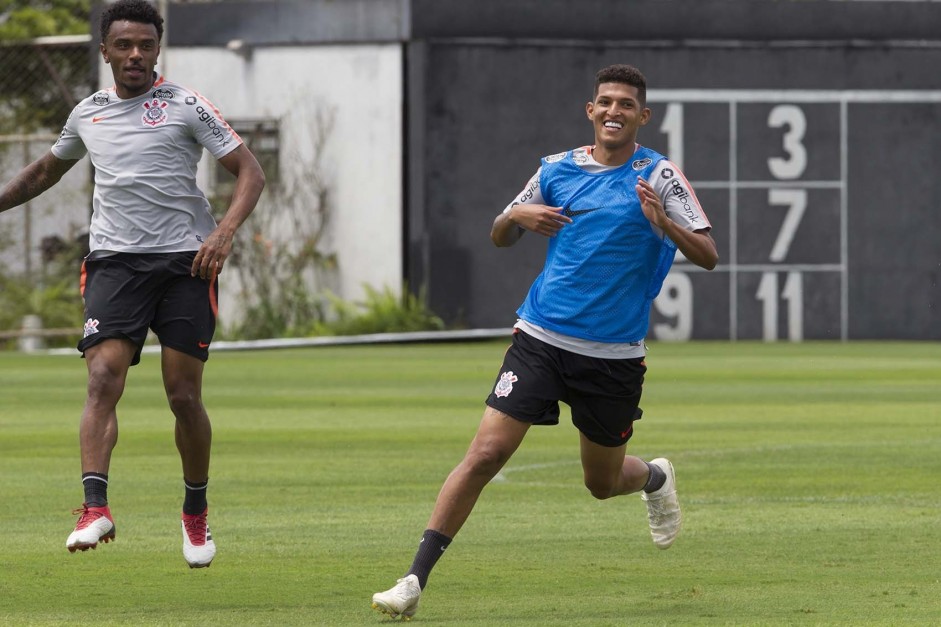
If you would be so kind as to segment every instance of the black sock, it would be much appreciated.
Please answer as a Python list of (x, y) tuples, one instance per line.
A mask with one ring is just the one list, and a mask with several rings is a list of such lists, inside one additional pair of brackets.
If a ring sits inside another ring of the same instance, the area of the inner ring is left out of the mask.
[(433, 530), (427, 528), (424, 532), (412, 565), (407, 574), (413, 574), (418, 577), (420, 588), (424, 590), (431, 571), (453, 539)]
[(108, 503), (107, 495), (108, 481), (108, 475), (94, 472), (82, 473), (82, 480), (85, 497), (85, 505), (89, 507), (105, 507)]
[(665, 472), (660, 467), (644, 462), (647, 464), (649, 471), (649, 477), (643, 489), (644, 492), (651, 493), (661, 488), (664, 484), (667, 478)]
[(208, 481), (200, 482), (190, 482), (184, 478), (185, 496), (183, 506), (183, 513), (190, 515), (198, 515), (203, 513), (207, 507), (207, 500), (206, 496)]

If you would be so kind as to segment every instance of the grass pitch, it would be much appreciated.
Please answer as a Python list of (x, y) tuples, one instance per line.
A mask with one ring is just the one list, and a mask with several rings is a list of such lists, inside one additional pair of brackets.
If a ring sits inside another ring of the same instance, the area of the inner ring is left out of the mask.
[[(941, 345), (936, 343), (676, 344), (651, 344), (643, 409), (629, 452), (648, 459), (662, 454), (675, 462), (685, 529), (671, 550), (659, 551), (651, 544), (639, 495), (595, 502), (581, 484), (577, 433), (566, 418), (555, 428), (535, 428), (495, 483), (486, 489), (473, 515), (433, 574), (413, 625), (941, 625)], [(110, 497), (118, 538), (92, 552), (69, 554), (63, 546), (81, 499), (77, 431), (85, 384), (85, 365), (77, 358), (0, 353), (0, 530), (0, 625), (380, 625), (390, 621), (369, 609), (371, 593), (391, 586), (410, 562), (441, 482), (463, 454), (477, 425), (507, 342), (326, 348), (213, 354), (207, 368), (204, 399), (214, 423), (209, 520), (220, 551), (211, 569), (189, 570), (182, 559), (179, 520), (183, 481), (155, 355), (133, 368), (119, 409), (120, 437), (112, 462)]]

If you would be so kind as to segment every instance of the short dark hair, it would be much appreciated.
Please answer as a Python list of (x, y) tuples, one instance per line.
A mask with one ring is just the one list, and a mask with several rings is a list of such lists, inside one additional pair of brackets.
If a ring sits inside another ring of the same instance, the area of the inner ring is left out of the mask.
[(153, 5), (145, 0), (119, 0), (109, 6), (101, 13), (100, 30), (101, 43), (105, 43), (108, 33), (113, 22), (125, 20), (131, 22), (147, 24), (151, 24), (156, 28), (158, 43), (162, 37), (164, 19)]
[(601, 69), (596, 74), (594, 87), (593, 98), (597, 97), (599, 86), (603, 83), (621, 83), (636, 87), (641, 105), (645, 105), (646, 101), (646, 80), (643, 74), (634, 66), (623, 64), (614, 64)]

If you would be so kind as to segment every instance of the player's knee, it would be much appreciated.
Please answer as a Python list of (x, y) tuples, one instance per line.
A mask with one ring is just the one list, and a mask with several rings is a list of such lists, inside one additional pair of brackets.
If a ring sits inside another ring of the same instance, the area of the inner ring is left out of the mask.
[(204, 412), (200, 396), (197, 391), (187, 386), (183, 386), (167, 391), (167, 397), (171, 410), (178, 420), (187, 421), (198, 419)]
[(89, 401), (95, 403), (116, 404), (123, 392), (125, 379), (125, 374), (123, 370), (111, 367), (106, 363), (89, 364), (88, 373), (88, 384), (87, 389)]
[(615, 484), (608, 480), (591, 477), (585, 477), (585, 485), (594, 499), (603, 500), (613, 497), (616, 493), (615, 488)]
[(490, 476), (496, 475), (507, 461), (508, 456), (498, 449), (493, 447), (477, 447), (467, 453), (465, 461), (469, 471), (474, 474)]

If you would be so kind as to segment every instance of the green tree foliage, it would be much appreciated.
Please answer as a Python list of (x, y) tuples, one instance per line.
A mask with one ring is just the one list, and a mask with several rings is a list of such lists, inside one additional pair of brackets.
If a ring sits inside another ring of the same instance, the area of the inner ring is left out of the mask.
[(0, 0), (0, 41), (24, 40), (44, 36), (78, 34), (88, 34), (91, 0)]
[(95, 68), (90, 44), (36, 45), (31, 39), (44, 36), (89, 34), (90, 0), (0, 0), (0, 133), (29, 133), (39, 131), (58, 131), (64, 123), (72, 107), (93, 90)]

